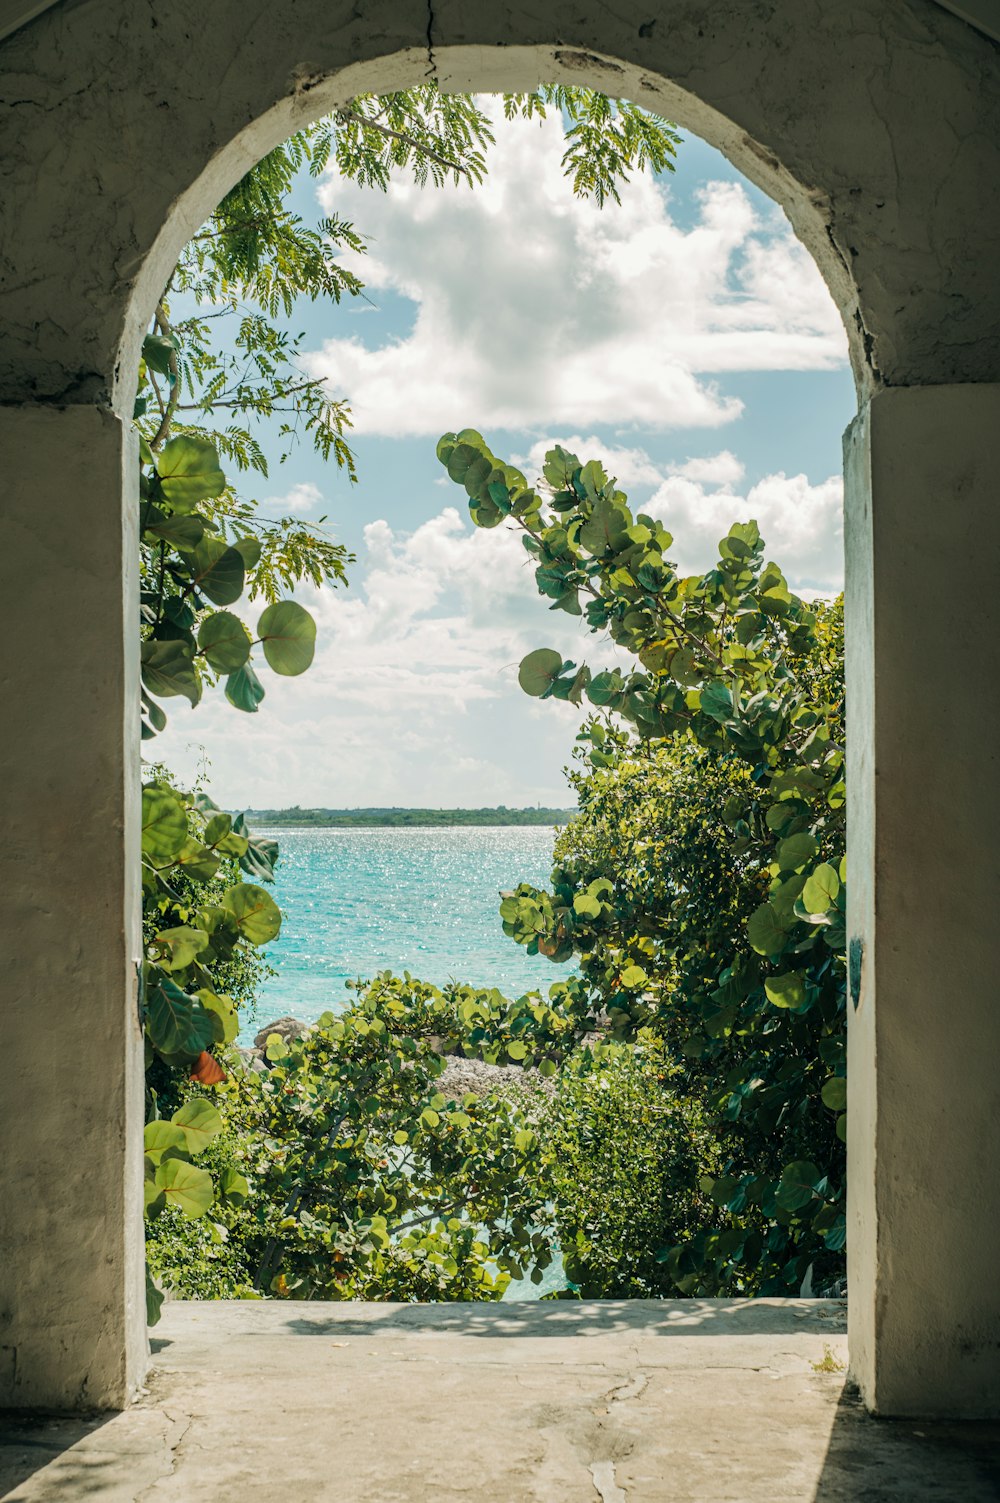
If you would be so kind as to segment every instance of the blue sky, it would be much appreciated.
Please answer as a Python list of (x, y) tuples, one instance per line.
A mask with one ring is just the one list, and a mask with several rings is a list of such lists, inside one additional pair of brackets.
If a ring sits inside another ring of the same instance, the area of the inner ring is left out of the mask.
[(155, 752), (185, 778), (207, 754), (215, 797), (226, 805), (567, 803), (563, 767), (573, 745), (576, 711), (528, 700), (516, 686), (516, 664), (533, 646), (550, 645), (599, 665), (608, 649), (536, 597), (519, 540), (502, 527), (486, 534), (471, 528), (462, 491), (448, 483), (433, 453), (441, 432), (479, 427), (496, 451), (531, 472), (554, 441), (604, 461), (637, 506), (656, 512), (675, 535), (674, 559), (685, 570), (705, 569), (730, 522), (754, 516), (794, 589), (831, 594), (842, 582), (840, 442), (855, 407), (843, 329), (816, 270), (777, 208), (712, 149), (690, 136), (679, 149), (675, 174), (635, 177), (618, 208), (576, 201), (560, 170), (561, 132), (553, 122), (500, 124), (485, 186), (420, 189), (401, 179), (383, 196), (328, 177), (299, 182), (295, 201), (304, 218), (328, 211), (350, 219), (368, 236), (369, 254), (350, 262), (366, 282), (367, 300), (299, 308), (291, 323), (307, 332), (305, 366), (353, 405), (358, 485), (305, 447), (246, 489), (270, 509), (328, 518), (337, 536), (358, 555), (349, 589), (300, 594), (320, 623), (316, 663), (301, 679), (279, 680), (262, 668), (268, 693), (257, 715), (248, 718), (211, 694), (193, 714), (178, 700)]

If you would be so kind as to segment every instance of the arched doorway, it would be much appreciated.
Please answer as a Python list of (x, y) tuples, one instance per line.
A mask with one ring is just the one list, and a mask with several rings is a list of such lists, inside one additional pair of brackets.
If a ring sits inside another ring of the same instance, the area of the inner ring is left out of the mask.
[[(244, 169), (302, 122), (363, 91), (386, 92), (432, 75), (453, 91), (516, 89), (542, 80), (586, 83), (651, 105), (714, 144), (783, 207), (826, 278), (848, 328), (861, 409), (847, 439), (849, 717), (852, 728), (851, 1282), (852, 1366), (869, 1406), (888, 1413), (973, 1413), (1000, 1406), (1000, 1299), (992, 1274), (998, 1196), (990, 1173), (1000, 1111), (991, 1053), (997, 1039), (990, 935), (973, 910), (995, 886), (999, 828), (992, 707), (982, 694), (997, 672), (993, 567), (1000, 545), (992, 492), (1000, 393), (1000, 335), (994, 267), (997, 207), (982, 200), (1000, 156), (998, 51), (930, 0), (900, 0), (890, 15), (874, 0), (832, 13), (787, 0), (711, 6), (675, 0), (652, 17), (631, 5), (615, 16), (592, 2), (536, 19), (518, 10), (459, 4), (444, 18), (415, 5), (374, 4), (335, 14), (320, 0), (255, 11), (235, 2), (139, 12), (125, 0), (54, 5), (4, 44), (8, 209), (4, 217), (0, 416), (10, 466), (4, 596), (13, 613), (7, 690), (20, 715), (3, 757), (12, 810), (5, 864), (11, 907), (7, 1203), (6, 1402), (62, 1407), (124, 1404), (144, 1371), (138, 1206), (141, 1063), (135, 1013), (136, 678), (131, 635), (134, 550), (121, 502), (132, 449), (126, 422), (141, 331), (180, 246)], [(113, 850), (100, 837), (110, 817), (123, 833)]]

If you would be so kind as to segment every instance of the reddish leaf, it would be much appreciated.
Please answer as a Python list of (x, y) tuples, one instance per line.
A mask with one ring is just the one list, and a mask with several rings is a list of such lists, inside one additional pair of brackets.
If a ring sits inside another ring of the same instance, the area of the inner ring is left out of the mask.
[(224, 1069), (208, 1051), (202, 1051), (190, 1072), (190, 1077), (204, 1085), (213, 1085), (221, 1083), (227, 1078)]

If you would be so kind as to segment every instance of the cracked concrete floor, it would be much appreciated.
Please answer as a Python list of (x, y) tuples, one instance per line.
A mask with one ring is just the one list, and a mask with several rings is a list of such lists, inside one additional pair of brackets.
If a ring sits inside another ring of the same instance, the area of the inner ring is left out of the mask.
[(0, 1451), (0, 1493), (11, 1503), (98, 1499), (113, 1503), (335, 1503), (439, 1503), (471, 1499), (499, 1503), (914, 1503), (932, 1499), (971, 1503), (1000, 1498), (1000, 1427), (897, 1424), (870, 1420), (844, 1389), (844, 1306), (834, 1301), (716, 1301), (408, 1305), (173, 1302), (156, 1330), (148, 1389), (129, 1412), (87, 1421), (21, 1419), (7, 1428)]

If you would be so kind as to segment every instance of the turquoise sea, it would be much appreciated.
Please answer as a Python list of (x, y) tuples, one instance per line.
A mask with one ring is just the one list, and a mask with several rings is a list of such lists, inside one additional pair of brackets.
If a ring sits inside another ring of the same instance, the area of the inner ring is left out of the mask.
[(499, 891), (524, 880), (547, 886), (555, 831), (549, 827), (469, 827), (433, 829), (260, 829), (279, 842), (281, 855), (272, 892), (284, 913), (282, 932), (266, 953), (278, 974), (263, 986), (255, 1020), (249, 1020), (240, 1042), (249, 1042), (260, 1027), (287, 1014), (310, 1022), (327, 1010), (338, 1011), (349, 999), (344, 982), (384, 970), (405, 971), (438, 986), (452, 979), (498, 988), (510, 996), (550, 985), (569, 969), (529, 955), (503, 934), (498, 911)]

